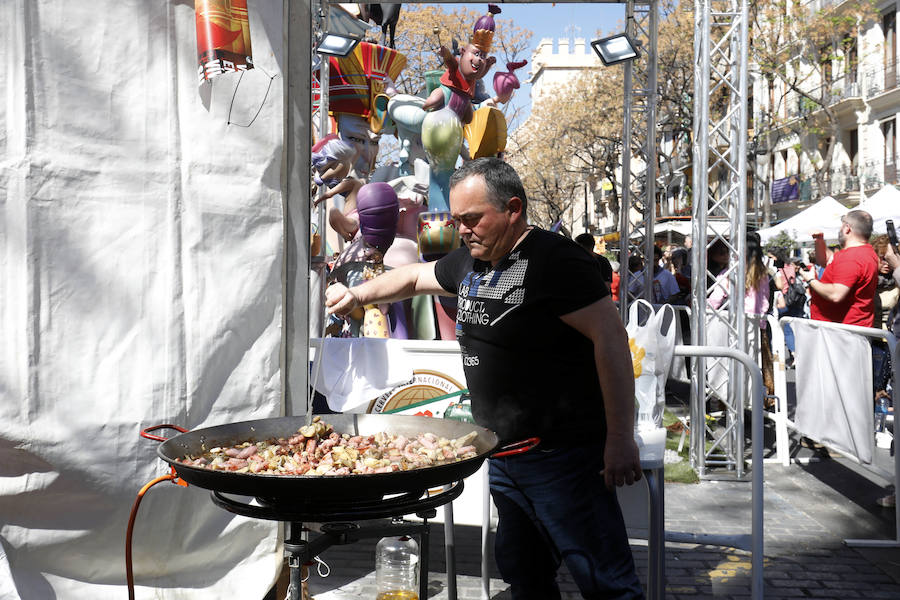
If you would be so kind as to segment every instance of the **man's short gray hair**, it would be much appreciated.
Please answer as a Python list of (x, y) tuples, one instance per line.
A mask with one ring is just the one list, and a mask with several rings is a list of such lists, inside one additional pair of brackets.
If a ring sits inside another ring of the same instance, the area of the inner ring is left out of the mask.
[(485, 184), (488, 197), (487, 200), (499, 210), (505, 210), (509, 199), (513, 197), (519, 197), (522, 201), (524, 211), (527, 206), (527, 199), (521, 180), (513, 167), (501, 159), (494, 157), (484, 157), (466, 162), (451, 175), (449, 182), (451, 191), (459, 183), (471, 176), (481, 176)]
[(843, 217), (842, 221), (847, 223), (855, 234), (867, 240), (871, 237), (873, 229), (873, 220), (871, 215), (867, 212), (863, 210), (851, 210)]

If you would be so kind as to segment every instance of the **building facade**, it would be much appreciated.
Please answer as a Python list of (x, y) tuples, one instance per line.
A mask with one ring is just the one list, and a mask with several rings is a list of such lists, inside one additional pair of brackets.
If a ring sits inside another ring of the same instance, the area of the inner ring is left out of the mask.
[[(823, 53), (819, 64), (810, 64), (809, 58), (792, 58), (785, 66), (789, 73), (796, 69), (794, 79), (803, 83), (799, 90), (792, 90), (781, 78), (766, 78), (757, 65), (752, 72), (751, 164), (755, 174), (748, 206), (754, 214), (751, 218), (763, 226), (780, 221), (828, 195), (851, 207), (887, 184), (897, 184), (897, 125), (900, 114), (900, 88), (897, 70), (897, 18), (898, 0), (881, 0), (874, 3), (878, 14), (867, 23), (848, 28), (835, 48)], [(796, 20), (814, 11), (851, 8), (858, 0), (802, 0), (784, 3), (785, 13)], [(830, 165), (823, 168), (832, 131), (835, 139)], [(815, 99), (827, 107), (827, 111), (810, 99)]]

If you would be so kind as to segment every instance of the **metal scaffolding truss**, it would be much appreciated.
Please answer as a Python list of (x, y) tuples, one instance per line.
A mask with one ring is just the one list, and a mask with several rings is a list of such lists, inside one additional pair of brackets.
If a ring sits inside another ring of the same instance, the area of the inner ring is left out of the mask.
[[(656, 196), (657, 130), (657, 66), (658, 0), (629, 0), (626, 4), (626, 32), (630, 38), (642, 46), (637, 59), (624, 63), (624, 116), (622, 170), (622, 197), (620, 213), (620, 311), (623, 321), (627, 321), (629, 305), (635, 299), (629, 292), (630, 276), (628, 260), (633, 248), (645, 257), (641, 297), (653, 302), (653, 270), (652, 266)], [(632, 220), (632, 211), (639, 214)]]
[[(747, 352), (747, 333), (744, 309), (747, 184), (748, 12), (748, 0), (695, 0), (694, 72), (693, 223), (691, 341), (693, 345), (716, 345)], [(735, 365), (725, 366), (717, 359), (698, 358), (692, 365), (691, 402), (691, 430), (705, 435), (692, 435), (692, 463), (703, 478), (711, 467), (722, 467), (742, 478), (744, 474), (744, 417), (746, 381)], [(722, 273), (710, 272), (707, 261), (708, 250), (723, 243), (728, 251), (728, 265)], [(708, 217), (728, 218), (730, 237), (722, 237), (708, 227)], [(713, 310), (706, 301), (719, 287), (727, 291), (725, 302)]]
[[(743, 307), (747, 160), (748, 0), (695, 0), (695, 118), (693, 132), (693, 223), (691, 341), (693, 345), (717, 344), (746, 352), (747, 340)], [(652, 257), (656, 197), (657, 131), (657, 64), (658, 0), (630, 0), (626, 3), (627, 33), (642, 45), (640, 58), (624, 66), (626, 98), (623, 149), (622, 172), (623, 189), (620, 220), (621, 252), (621, 290), (628, 290), (628, 246)], [(703, 477), (712, 467), (722, 467), (744, 476), (744, 434), (743, 413), (746, 384), (734, 369), (724, 377), (714, 374), (719, 365), (712, 359), (699, 358), (692, 363), (691, 419), (705, 435), (692, 436), (692, 462)], [(289, 240), (292, 248), (287, 273), (296, 277), (289, 282), (288, 296), (295, 309), (287, 318), (286, 328), (301, 333), (307, 327), (309, 276), (309, 193), (304, 181), (308, 163), (309, 111), (290, 112), (286, 127), (297, 146), (289, 152)], [(286, 18), (301, 35), (291, 40), (291, 68), (300, 82), (308, 82), (311, 71), (310, 47), (316, 25), (330, 0), (286, 2)], [(715, 290), (714, 275), (707, 270), (707, 250), (718, 239), (727, 246), (730, 264), (718, 283), (729, 286), (729, 300), (715, 311), (707, 310), (707, 296)], [(307, 390), (306, 340), (295, 339), (287, 356), (288, 390)], [(717, 235), (707, 224), (708, 217), (727, 217), (731, 226), (728, 240)], [(724, 408), (722, 417), (707, 425), (707, 401), (720, 401)], [(652, 268), (647, 268), (642, 296), (652, 298)], [(619, 310), (626, 320), (630, 298), (623, 292)], [(286, 85), (288, 106), (295, 105), (293, 88)], [(714, 388), (717, 377), (726, 381), (727, 390)], [(638, 218), (631, 219), (632, 208)]]

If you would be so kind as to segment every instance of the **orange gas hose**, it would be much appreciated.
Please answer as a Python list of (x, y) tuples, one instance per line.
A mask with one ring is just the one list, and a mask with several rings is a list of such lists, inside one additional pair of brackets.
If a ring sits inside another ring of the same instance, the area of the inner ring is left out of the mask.
[(133, 530), (139, 506), (144, 495), (151, 487), (163, 481), (171, 480), (175, 480), (177, 476), (173, 472), (172, 473), (159, 477), (144, 485), (138, 493), (131, 512), (127, 528), (125, 554), (127, 583), (129, 596), (129, 600), (134, 600), (135, 596), (132, 557), (132, 538)]

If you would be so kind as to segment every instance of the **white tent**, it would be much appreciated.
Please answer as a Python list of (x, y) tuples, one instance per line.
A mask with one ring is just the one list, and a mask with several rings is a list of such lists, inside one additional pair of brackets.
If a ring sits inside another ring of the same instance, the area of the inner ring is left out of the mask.
[(828, 196), (790, 218), (772, 227), (762, 229), (757, 232), (763, 244), (767, 243), (770, 239), (782, 232), (786, 233), (795, 241), (801, 243), (812, 243), (812, 233), (822, 231), (826, 240), (836, 240), (840, 225), (840, 218), (848, 212), (848, 208), (833, 198)]
[[(692, 235), (692, 220), (670, 220), (672, 221), (659, 222), (654, 224), (654, 236), (659, 236), (670, 232), (684, 236)], [(730, 225), (727, 221), (717, 220), (708, 220), (707, 225), (716, 233), (724, 237), (728, 237), (730, 230)], [(631, 234), (633, 238), (641, 235), (641, 231), (636, 231)]]
[[(287, 103), (285, 5), (281, 0), (259, 0), (248, 5), (253, 54), (258, 68), (245, 72), (237, 94), (238, 73), (220, 75), (210, 84), (198, 85), (194, 2), (97, 0), (89, 3), (49, 1), (0, 3), (0, 215), (0, 598), (121, 598), (126, 595), (123, 545), (130, 509), (141, 486), (169, 470), (156, 456), (156, 443), (138, 437), (140, 428), (171, 422), (193, 429), (236, 421), (278, 416), (284, 409), (284, 311), (294, 310), (285, 300), (286, 217), (288, 164), (286, 118), (304, 108)], [(277, 523), (236, 516), (213, 505), (206, 490), (163, 483), (146, 494), (136, 522), (133, 557), (138, 599), (261, 598), (275, 580), (282, 561)], [(269, 79), (263, 72), (277, 75), (266, 98)]]
[[(674, 220), (655, 224), (654, 229), (654, 235), (671, 232), (686, 236), (692, 235), (692, 229), (693, 225), (691, 220)], [(707, 220), (707, 226), (719, 235), (726, 237), (729, 235), (731, 228), (729, 222), (723, 221), (711, 220)]]
[(886, 185), (858, 207), (870, 213), (873, 219), (873, 232), (881, 234), (886, 233), (886, 220), (890, 219), (894, 220), (896, 225), (900, 227), (900, 191), (893, 185)]

